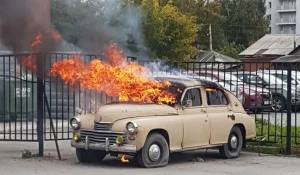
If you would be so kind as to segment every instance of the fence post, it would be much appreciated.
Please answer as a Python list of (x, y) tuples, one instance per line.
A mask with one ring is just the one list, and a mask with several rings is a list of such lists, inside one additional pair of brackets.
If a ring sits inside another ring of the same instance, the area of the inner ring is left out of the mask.
[(286, 155), (290, 155), (292, 154), (291, 147), (291, 103), (292, 95), (291, 90), (292, 92), (291, 85), (291, 81), (292, 83), (291, 76), (292, 72), (292, 67), (291, 63), (287, 63), (287, 68), (288, 72), (287, 79), (287, 126), (286, 133), (287, 131), (286, 138)]
[(44, 128), (43, 124), (44, 116), (44, 81), (44, 73), (43, 56), (44, 56), (43, 54), (39, 54), (37, 60), (37, 101), (37, 132), (39, 147), (39, 156), (42, 157), (44, 156), (44, 133), (43, 135)]

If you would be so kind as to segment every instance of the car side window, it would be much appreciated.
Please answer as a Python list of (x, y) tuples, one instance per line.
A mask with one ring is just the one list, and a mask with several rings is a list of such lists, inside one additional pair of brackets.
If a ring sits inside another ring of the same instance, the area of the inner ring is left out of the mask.
[(192, 103), (191, 107), (192, 106), (200, 106), (202, 105), (202, 101), (201, 97), (200, 90), (199, 88), (195, 88), (187, 90), (184, 96), (183, 101), (184, 103), (188, 101), (189, 99)]
[(223, 91), (219, 89), (210, 88), (206, 88), (205, 91), (206, 91), (207, 99), (207, 104), (210, 105), (227, 105), (229, 104), (227, 99)]

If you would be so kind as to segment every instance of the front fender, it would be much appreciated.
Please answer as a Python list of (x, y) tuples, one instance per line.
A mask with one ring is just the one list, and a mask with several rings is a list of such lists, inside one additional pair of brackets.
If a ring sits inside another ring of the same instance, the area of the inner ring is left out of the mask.
[(94, 124), (95, 114), (83, 114), (85, 115), (80, 115), (73, 118), (77, 118), (80, 119), (81, 126), (80, 129), (92, 129), (94, 128)]
[(133, 137), (128, 134), (127, 135), (127, 140), (128, 144), (131, 144), (136, 145), (137, 152), (138, 151), (143, 147), (146, 140), (150, 132), (160, 131), (164, 131), (168, 134), (168, 138), (166, 138), (169, 143), (170, 150), (173, 151), (182, 150), (181, 144), (183, 139), (183, 123), (181, 117), (177, 115), (173, 116), (155, 116), (139, 118), (135, 118), (120, 120), (116, 122), (112, 125), (112, 130), (114, 131), (123, 132), (127, 132), (126, 129), (126, 124), (129, 122), (133, 121), (133, 122), (137, 123), (138, 127), (137, 132)]

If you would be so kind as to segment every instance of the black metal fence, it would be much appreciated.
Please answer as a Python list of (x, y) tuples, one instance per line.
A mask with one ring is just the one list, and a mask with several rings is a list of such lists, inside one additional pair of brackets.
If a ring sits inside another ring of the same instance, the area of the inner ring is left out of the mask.
[[(280, 144), (287, 148), (287, 153), (300, 142), (300, 121), (297, 117), (300, 111), (300, 75), (297, 69), (300, 65), (297, 63), (266, 63), (262, 62), (248, 63), (239, 62), (223, 63), (215, 62), (211, 63), (187, 62), (180, 63), (175, 66), (170, 66), (156, 62), (138, 61), (139, 64), (148, 68), (153, 76), (182, 76), (197, 79), (206, 79), (217, 82), (234, 93), (243, 105), (246, 111), (256, 118), (257, 130), (257, 135), (262, 136), (265, 143), (275, 143)], [(110, 97), (104, 94), (100, 94), (92, 91), (81, 91), (79, 84), (74, 88), (66, 85), (59, 79), (46, 76), (38, 78), (30, 71), (21, 67), (18, 62), (19, 58), (29, 56), (27, 55), (0, 55), (0, 140), (9, 141), (40, 141), (41, 145), (43, 140), (54, 140), (54, 132), (59, 140), (64, 140), (71, 139), (72, 133), (69, 124), (69, 119), (75, 115), (75, 108), (80, 107), (86, 113), (96, 113), (99, 107), (111, 102), (117, 101), (117, 98)], [(55, 53), (49, 54), (39, 54), (38, 57), (44, 60), (43, 69), (47, 72), (53, 63), (61, 60), (70, 58), (73, 54)], [(86, 64), (95, 59), (99, 58), (94, 55), (82, 55)], [(51, 120), (53, 124), (51, 128)]]

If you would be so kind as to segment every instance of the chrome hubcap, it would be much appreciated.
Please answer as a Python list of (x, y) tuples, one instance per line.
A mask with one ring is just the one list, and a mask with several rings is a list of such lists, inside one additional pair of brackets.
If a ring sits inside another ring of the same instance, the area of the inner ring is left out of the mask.
[(150, 146), (149, 151), (149, 157), (151, 161), (155, 161), (159, 160), (161, 152), (160, 147), (158, 145), (154, 144)]
[(230, 140), (230, 146), (234, 149), (236, 149), (238, 145), (238, 140), (236, 136), (232, 136)]

